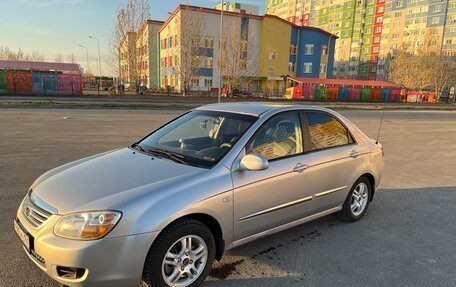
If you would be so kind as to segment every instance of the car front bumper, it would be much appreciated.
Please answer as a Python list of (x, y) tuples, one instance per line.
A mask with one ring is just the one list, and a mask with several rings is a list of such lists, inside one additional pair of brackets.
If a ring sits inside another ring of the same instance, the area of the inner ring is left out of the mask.
[[(43, 226), (37, 229), (31, 226), (21, 211), (23, 207), (19, 207), (16, 221), (30, 237), (30, 251), (24, 245), (24, 250), (32, 261), (52, 278), (62, 284), (74, 287), (86, 286), (95, 287), (99, 286), (122, 287), (139, 285), (147, 252), (159, 232), (146, 233), (134, 235), (88, 241), (71, 240), (55, 236), (52, 229), (60, 216), (51, 216)], [(68, 270), (68, 268), (78, 268), (79, 272), (77, 278), (68, 278), (62, 275), (62, 270)]]

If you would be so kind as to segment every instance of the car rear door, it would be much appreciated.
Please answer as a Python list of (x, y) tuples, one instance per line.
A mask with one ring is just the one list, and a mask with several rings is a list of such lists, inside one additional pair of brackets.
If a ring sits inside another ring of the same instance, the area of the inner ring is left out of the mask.
[(312, 166), (309, 170), (312, 174), (312, 184), (318, 185), (314, 198), (313, 206), (315, 213), (327, 210), (341, 205), (344, 201), (352, 185), (356, 179), (358, 170), (362, 160), (359, 156), (358, 147), (354, 141), (350, 133), (343, 123), (334, 116), (326, 112), (312, 111), (305, 111), (305, 124), (306, 134), (310, 143), (310, 151)]

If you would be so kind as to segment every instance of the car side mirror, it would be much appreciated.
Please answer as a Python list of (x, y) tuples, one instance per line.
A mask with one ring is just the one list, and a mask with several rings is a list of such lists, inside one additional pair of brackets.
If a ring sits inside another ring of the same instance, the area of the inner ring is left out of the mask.
[(267, 169), (269, 167), (269, 163), (267, 159), (261, 155), (257, 153), (251, 153), (246, 155), (241, 159), (240, 164), (240, 170), (258, 171)]

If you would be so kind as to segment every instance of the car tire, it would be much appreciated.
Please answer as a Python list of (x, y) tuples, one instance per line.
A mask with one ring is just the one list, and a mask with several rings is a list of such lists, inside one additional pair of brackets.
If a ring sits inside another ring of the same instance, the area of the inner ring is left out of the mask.
[[(201, 222), (193, 219), (182, 219), (173, 223), (164, 229), (159, 235), (148, 252), (144, 266), (141, 287), (184, 286), (200, 286), (208, 275), (215, 257), (215, 240), (213, 235), (209, 228)], [(177, 278), (172, 276), (177, 272), (178, 280), (174, 283), (170, 283)], [(199, 249), (203, 250), (198, 253)], [(205, 251), (204, 255), (201, 254)]]
[(357, 221), (363, 217), (366, 213), (369, 206), (370, 201), (372, 194), (372, 188), (370, 182), (365, 176), (361, 177), (355, 182), (347, 196), (342, 208), (342, 209), (338, 214), (339, 218), (345, 221), (349, 222), (353, 222)]

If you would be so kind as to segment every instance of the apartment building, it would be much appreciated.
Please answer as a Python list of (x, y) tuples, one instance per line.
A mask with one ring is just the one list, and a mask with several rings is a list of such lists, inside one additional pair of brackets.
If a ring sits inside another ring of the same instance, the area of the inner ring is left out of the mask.
[[(241, 3), (235, 2), (225, 2), (223, 3), (224, 11), (236, 12), (237, 13), (246, 14), (259, 15), (259, 8), (258, 6)], [(220, 4), (215, 7), (215, 9), (220, 10), (221, 10), (222, 4)]]
[(318, 27), (338, 35), (340, 39), (336, 42), (334, 73), (334, 78), (340, 78), (368, 80), (387, 80), (389, 61), (398, 49), (406, 49), (411, 52), (418, 52), (419, 46), (437, 52), (441, 52), (446, 55), (456, 55), (456, 0), (313, 0), (266, 0), (266, 13), (273, 14), (292, 22), (299, 26), (313, 26)]
[[(243, 84), (248, 85), (240, 88), (252, 91), (258, 91), (272, 85), (278, 93), (284, 92), (285, 86), (284, 77), (289, 76), (320, 78), (332, 77), (332, 70), (335, 44), (337, 36), (320, 29), (311, 27), (300, 27), (273, 15), (259, 15), (228, 11), (224, 11), (224, 27), (222, 39), (222, 50), (218, 42), (220, 30), (220, 10), (186, 5), (179, 5), (159, 31), (160, 47), (160, 75), (162, 87), (170, 86), (177, 90), (183, 91), (184, 79), (179, 71), (180, 67), (184, 66), (189, 54), (185, 52), (185, 35), (192, 33), (201, 22), (203, 23), (197, 45), (192, 53), (192, 67), (196, 73), (192, 76), (190, 87), (192, 91), (216, 91), (219, 87), (219, 59), (221, 50), (225, 56), (238, 47), (242, 49), (233, 54), (238, 57), (230, 60), (231, 66), (234, 61), (239, 61), (238, 69), (242, 70), (239, 75), (244, 79)], [(230, 76), (230, 64), (223, 64), (223, 76), (225, 82)]]
[(136, 60), (136, 40), (137, 32), (128, 32), (124, 37), (119, 46), (119, 70), (120, 82), (124, 84), (127, 88), (131, 87), (135, 87), (136, 83), (135, 82)]
[(163, 21), (147, 20), (141, 27), (136, 36), (136, 58), (138, 84), (142, 86), (146, 86), (149, 88), (159, 88), (159, 64), (158, 51), (159, 47), (158, 42), (158, 31), (164, 23)]

